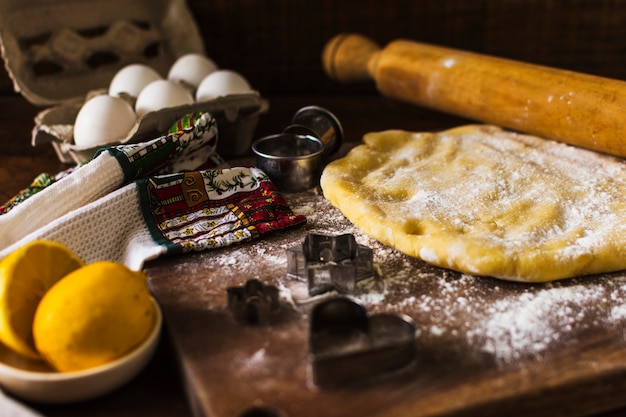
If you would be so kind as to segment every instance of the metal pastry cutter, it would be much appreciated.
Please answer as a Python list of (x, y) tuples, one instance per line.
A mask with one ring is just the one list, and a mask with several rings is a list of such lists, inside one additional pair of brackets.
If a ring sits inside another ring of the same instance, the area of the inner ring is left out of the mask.
[(368, 383), (375, 379), (405, 370), (414, 362), (416, 354), (415, 337), (416, 326), (412, 319), (404, 315), (384, 313), (370, 316), (362, 305), (345, 297), (337, 297), (316, 305), (311, 313), (309, 341), (309, 362), (312, 381), (315, 385), (326, 388), (335, 388), (343, 385)]
[(373, 252), (371, 248), (358, 244), (352, 234), (346, 234), (331, 236), (310, 233), (306, 236), (302, 245), (287, 249), (287, 276), (308, 282), (309, 295), (313, 296), (333, 290), (343, 294), (354, 294), (357, 282), (374, 276), (373, 259)]
[(309, 135), (320, 139), (324, 145), (324, 151), (325, 155), (331, 155), (339, 149), (343, 141), (343, 129), (340, 122), (334, 114), (324, 108), (317, 106), (309, 106), (299, 109), (294, 115), (290, 125), (285, 128), (282, 132), (289, 133), (295, 133)]
[(243, 286), (227, 288), (228, 306), (232, 313), (236, 321), (247, 324), (256, 325), (264, 325), (270, 323), (271, 314), (280, 307), (278, 289), (273, 286), (264, 284), (260, 281), (256, 279), (250, 279)]
[(337, 118), (329, 111), (317, 106), (310, 106), (299, 109), (292, 119), (292, 123), (280, 133), (263, 137), (254, 141), (251, 148), (256, 157), (256, 166), (265, 172), (280, 191), (289, 192), (303, 192), (317, 186), (323, 169), (329, 157), (339, 149), (343, 140), (343, 130)]

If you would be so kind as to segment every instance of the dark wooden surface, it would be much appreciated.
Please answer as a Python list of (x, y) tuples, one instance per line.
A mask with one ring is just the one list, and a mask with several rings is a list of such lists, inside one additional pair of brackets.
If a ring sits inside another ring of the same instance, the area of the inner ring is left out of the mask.
[[(516, 310), (514, 298), (521, 296), (528, 305), (531, 292), (546, 298), (552, 287), (522, 285), (485, 278), (463, 278), (460, 274), (436, 268), (394, 252), (372, 240), (360, 240), (373, 250), (380, 278), (373, 278), (358, 286), (354, 296), (364, 304), (370, 313), (402, 313), (412, 318), (417, 325), (415, 365), (400, 373), (365, 384), (344, 384), (330, 389), (313, 385), (309, 369), (309, 322), (313, 306), (325, 299), (323, 295), (309, 298), (305, 283), (286, 275), (286, 249), (301, 244), (307, 232), (338, 234), (359, 233), (315, 192), (286, 196), (294, 210), (310, 216), (306, 226), (273, 234), (249, 243), (177, 259), (162, 258), (145, 266), (151, 288), (163, 308), (197, 416), (208, 415), (214, 417), (245, 416), (262, 406), (281, 411), (270, 416), (329, 417), (361, 416), (376, 417), (402, 416), (419, 417), (518, 416), (579, 417), (626, 405), (626, 340), (608, 325), (595, 325), (594, 314), (581, 313), (577, 324), (565, 331), (567, 319), (562, 317), (554, 328), (549, 324), (563, 309), (564, 305), (542, 315), (543, 334), (562, 334), (558, 341), (535, 357), (531, 347), (513, 348), (520, 356), (500, 363), (493, 352), (488, 353), (468, 342), (492, 317), (476, 311), (487, 311), (504, 302), (511, 311)], [(257, 279), (283, 289), (282, 306), (267, 326), (253, 326), (236, 323), (227, 307), (226, 288), (244, 285), (246, 279)], [(599, 292), (616, 282), (615, 276), (611, 279), (582, 279), (582, 285)], [(519, 312), (519, 317), (506, 321), (512, 336), (523, 332), (526, 313)], [(443, 309), (421, 307), (415, 299), (440, 300)], [(581, 300), (571, 311), (588, 311), (599, 301)], [(505, 338), (492, 341), (497, 348), (507, 352), (509, 345)], [(362, 362), (350, 369), (353, 373), (367, 369), (374, 364)], [(602, 317), (611, 304), (596, 316)]]
[[(377, 96), (371, 84), (347, 86), (338, 85), (327, 79), (321, 70), (320, 55), (324, 42), (341, 31), (356, 31), (368, 35), (382, 44), (402, 37), (626, 80), (626, 56), (622, 53), (626, 47), (626, 0), (620, 0), (534, 0), (488, 1), (446, 0), (434, 2), (408, 0), (336, 1), (275, 0), (269, 1), (245, 0), (189, 0), (188, 4), (195, 17), (205, 41), (207, 53), (223, 67), (241, 71), (262, 94), (270, 100), (271, 108), (262, 118), (257, 132), (259, 136), (281, 130), (300, 106), (315, 104), (323, 106), (335, 113), (344, 125), (347, 140), (359, 140), (364, 132), (393, 128), (420, 130), (441, 129), (464, 122), (456, 118), (394, 102)], [(80, 404), (60, 406), (31, 405), (46, 416), (184, 417), (191, 415), (178, 369), (178, 361), (165, 336), (157, 355), (138, 377), (117, 391), (100, 399)], [(2, 71), (0, 80), (0, 200), (5, 200), (29, 184), (33, 177), (43, 171), (54, 173), (63, 168), (50, 147), (30, 147), (30, 133), (35, 115), (39, 110), (14, 93), (8, 78)], [(601, 414), (605, 417), (626, 416), (625, 409)], [(160, 274), (167, 274), (167, 263), (157, 263), (164, 268)]]
[[(141, 374), (127, 385), (112, 393), (96, 400), (70, 405), (48, 405), (28, 404), (36, 410), (50, 417), (92, 416), (141, 417), (178, 417), (191, 416), (192, 412), (187, 400), (179, 366), (179, 359), (169, 342), (167, 331), (160, 348), (155, 357)], [(269, 98), (272, 105), (270, 112), (262, 118), (258, 130), (259, 135), (273, 132), (282, 128), (296, 110), (305, 105), (318, 104), (334, 112), (341, 120), (345, 129), (347, 140), (356, 141), (367, 131), (397, 128), (420, 130), (435, 130), (457, 125), (466, 121), (445, 115), (395, 102), (376, 96), (351, 96), (329, 97), (307, 96), (278, 96)], [(27, 184), (37, 174), (42, 171), (54, 172), (61, 167), (51, 149), (46, 146), (42, 148), (32, 148), (28, 145), (32, 116), (38, 111), (18, 96), (0, 98), (1, 108), (14, 110), (0, 113), (0, 143), (4, 149), (0, 156), (0, 199), (12, 195)], [(177, 264), (182, 262), (193, 263), (193, 258), (171, 258), (158, 260), (149, 265), (150, 274), (162, 280), (174, 271)], [(621, 395), (613, 400), (605, 398), (599, 392), (597, 397), (602, 399), (599, 410), (620, 402)], [(626, 410), (619, 409), (599, 415), (605, 417), (626, 416)], [(622, 380), (617, 380), (614, 384), (623, 384)], [(600, 389), (589, 385), (586, 389)], [(576, 391), (573, 387), (571, 394), (576, 396)]]

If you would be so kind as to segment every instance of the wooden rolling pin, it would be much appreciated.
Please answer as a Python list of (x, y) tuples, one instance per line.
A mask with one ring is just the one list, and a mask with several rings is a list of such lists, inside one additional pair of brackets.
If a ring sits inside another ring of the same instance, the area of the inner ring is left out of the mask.
[(355, 34), (341, 34), (330, 40), (324, 49), (322, 59), (326, 74), (340, 82), (374, 80), (380, 93), (392, 98), (487, 123), (626, 158), (626, 82), (484, 55), (405, 40), (395, 40), (382, 48), (368, 38)]

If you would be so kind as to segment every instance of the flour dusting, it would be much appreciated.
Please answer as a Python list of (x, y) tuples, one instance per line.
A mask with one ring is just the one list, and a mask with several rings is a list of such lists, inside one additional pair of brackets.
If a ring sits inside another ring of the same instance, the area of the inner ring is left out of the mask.
[[(409, 257), (369, 237), (347, 220), (340, 211), (319, 195), (304, 193), (286, 196), (293, 211), (307, 216), (306, 232), (334, 235), (352, 233), (359, 244), (373, 248), (375, 277), (359, 282), (354, 298), (363, 303), (371, 314), (387, 312), (409, 315), (417, 325), (417, 345), (435, 350), (445, 347), (458, 350), (460, 356), (484, 356), (501, 365), (518, 364), (528, 360), (539, 360), (569, 346), (574, 347), (585, 340), (590, 333), (612, 334), (618, 342), (625, 345), (626, 323), (626, 276), (617, 273), (570, 279), (546, 284), (524, 284), (465, 274), (431, 266), (418, 259)], [(194, 259), (181, 257), (169, 273), (178, 275), (177, 285), (184, 288), (185, 303), (204, 305), (207, 292), (222, 294), (224, 280), (242, 283), (247, 279), (275, 280), (283, 302), (304, 310), (323, 298), (337, 295), (332, 293), (314, 297), (309, 297), (307, 283), (287, 277), (287, 249), (302, 241), (303, 229), (291, 231), (283, 231), (269, 239), (262, 239), (228, 248), (198, 253)], [(265, 357), (263, 349), (251, 353), (247, 367), (257, 363)], [(205, 281), (184, 278), (198, 275), (199, 271), (190, 272), (190, 268), (201, 268)]]
[(352, 233), (359, 243), (373, 248), (377, 277), (361, 282), (355, 298), (365, 304), (371, 313), (384, 311), (406, 314), (412, 317), (418, 326), (419, 340), (432, 345), (456, 344), (461, 348), (491, 356), (498, 363), (510, 363), (526, 359), (539, 359), (551, 351), (574, 343), (590, 331), (598, 328), (615, 333), (620, 339), (626, 328), (626, 307), (622, 300), (626, 299), (626, 277), (617, 274), (578, 278), (544, 284), (523, 284), (470, 275), (433, 267), (419, 260), (411, 258), (368, 237), (347, 221), (340, 211), (323, 199), (297, 201), (290, 201), (295, 212), (306, 214), (313, 231), (329, 234)]
[(470, 125), (435, 133), (417, 133), (392, 131), (370, 133), (364, 139), (365, 143), (343, 158), (328, 165), (322, 177), (322, 187), (328, 199), (368, 234), (405, 252), (439, 266), (470, 274), (485, 275), (526, 282), (537, 282), (626, 269), (626, 257), (623, 252), (626, 242), (626, 198), (623, 192), (626, 187), (626, 164), (620, 159), (529, 135), (519, 134), (492, 126)]

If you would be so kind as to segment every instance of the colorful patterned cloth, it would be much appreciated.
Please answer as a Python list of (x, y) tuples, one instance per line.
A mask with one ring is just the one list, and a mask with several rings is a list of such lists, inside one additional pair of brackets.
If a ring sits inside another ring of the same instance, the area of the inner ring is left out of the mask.
[(197, 171), (149, 178), (137, 182), (145, 219), (154, 240), (167, 248), (169, 253), (175, 253), (229, 246), (235, 243), (253, 239), (267, 233), (306, 222), (305, 216), (294, 214), (266, 175), (258, 169), (240, 167), (220, 170)]
[(217, 167), (224, 164), (224, 160), (216, 153), (217, 141), (217, 121), (207, 113), (195, 113), (187, 115), (175, 122), (164, 136), (145, 142), (134, 144), (125, 144), (102, 149), (95, 154), (94, 158), (105, 151), (116, 157), (124, 171), (126, 182), (148, 176), (194, 170), (199, 170)]

